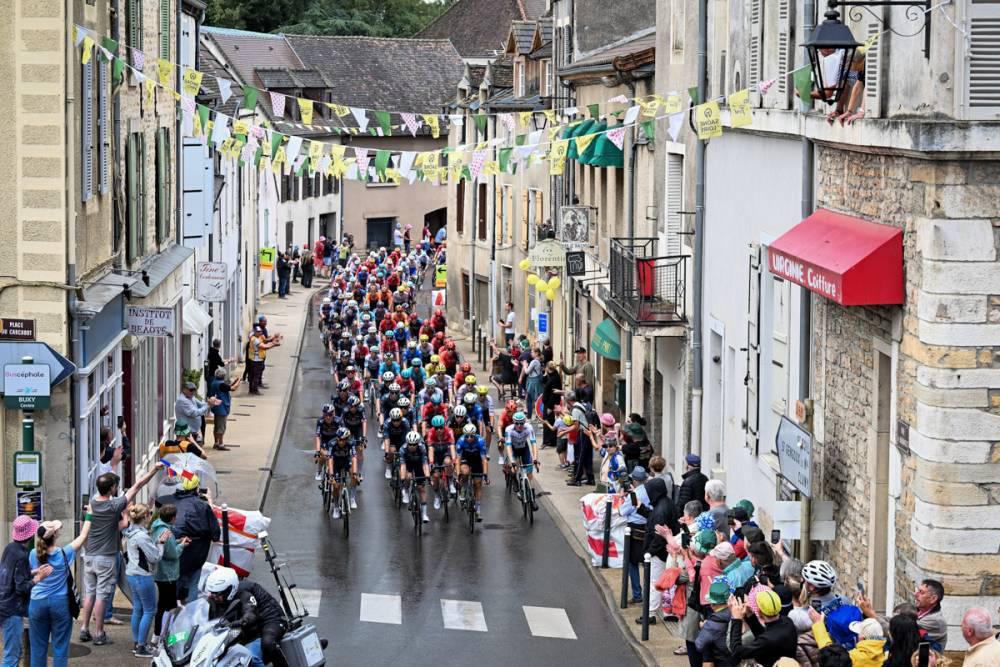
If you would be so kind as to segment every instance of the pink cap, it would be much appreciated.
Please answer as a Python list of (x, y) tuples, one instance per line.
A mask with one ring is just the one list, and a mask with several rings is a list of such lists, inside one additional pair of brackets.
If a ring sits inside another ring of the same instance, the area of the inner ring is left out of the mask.
[(36, 520), (26, 515), (21, 515), (16, 518), (13, 523), (11, 533), (11, 540), (21, 542), (36, 536), (39, 524)]

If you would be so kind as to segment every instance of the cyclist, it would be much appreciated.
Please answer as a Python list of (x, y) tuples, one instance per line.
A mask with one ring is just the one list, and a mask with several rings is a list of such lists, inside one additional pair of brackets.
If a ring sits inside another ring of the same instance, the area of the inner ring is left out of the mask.
[(460, 387), (464, 382), (467, 375), (471, 374), (471, 364), (467, 362), (463, 362), (460, 366), (454, 378), (455, 382), (456, 389)]
[(363, 383), (358, 375), (356, 366), (352, 365), (346, 366), (346, 378), (341, 381), (342, 384), (346, 382), (348, 387), (348, 390), (352, 395), (359, 396), (363, 393)]
[(420, 333), (420, 341), (418, 348), (422, 360), (425, 365), (431, 363), (431, 358), (434, 353), (433, 348), (430, 342), (430, 335), (426, 333)]
[[(527, 418), (524, 412), (516, 412), (513, 416), (513, 423), (506, 428), (504, 440), (507, 458), (515, 466), (523, 466), (529, 479), (533, 479), (533, 472), (535, 467), (541, 467), (538, 458), (537, 442), (532, 426), (527, 423)], [(533, 500), (532, 507), (535, 511), (539, 510), (536, 502)]]
[(348, 407), (348, 402), (351, 395), (349, 383), (346, 378), (337, 385), (337, 392), (331, 397), (336, 417), (339, 420)]
[(386, 392), (380, 400), (380, 414), (382, 418), (382, 424), (384, 425), (392, 410), (398, 407), (398, 402), (401, 397), (400, 390), (400, 386), (393, 380), (386, 388)]
[(467, 408), (463, 405), (456, 405), (452, 412), (452, 418), (448, 421), (448, 426), (453, 432), (456, 441), (464, 435), (464, 430), (467, 425), (471, 424), (467, 417)]
[(405, 482), (412, 477), (415, 481), (418, 489), (422, 519), (424, 523), (429, 522), (426, 506), (426, 492), (425, 485), (430, 473), (427, 450), (418, 433), (410, 430), (406, 435), (404, 445), (399, 449), (400, 461), (400, 478), (404, 483), (402, 495), (402, 501), (405, 506), (410, 502), (408, 487)]
[(410, 423), (414, 423), (414, 414), (411, 401), (406, 395), (401, 395), (397, 403), (397, 407), (402, 410), (404, 419)]
[(475, 389), (477, 382), (476, 376), (472, 374), (465, 375), (463, 384), (458, 384), (456, 379), (455, 390), (456, 401), (462, 401), (467, 392), (472, 392), (475, 396)]
[(423, 405), (420, 415), (420, 427), (426, 437), (428, 423), (438, 416), (442, 417), (442, 427), (448, 414), (448, 410), (447, 405), (443, 402), (443, 398), (440, 392), (436, 391), (430, 395), (429, 400)]
[(367, 420), (365, 412), (361, 405), (361, 400), (358, 395), (351, 395), (348, 400), (347, 408), (341, 417), (341, 423), (348, 429), (355, 444), (356, 454), (358, 462), (358, 471), (359, 481), (363, 479), (362, 475), (363, 469), (364, 453), (367, 443)]
[(497, 420), (497, 441), (500, 452), (500, 464), (504, 466), (505, 460), (505, 447), (504, 436), (507, 427), (513, 423), (513, 415), (519, 411), (517, 401), (513, 400), (508, 400), (505, 405), (504, 409), (499, 414)]
[[(335, 440), (327, 447), (328, 456), (327, 460), (328, 472), (333, 478), (333, 494), (335, 498), (339, 498), (342, 483), (347, 483), (349, 487), (351, 509), (357, 509), (356, 494), (356, 478), (358, 471), (356, 452), (350, 431), (345, 426), (337, 429)], [(336, 503), (333, 507), (333, 518), (338, 519), (341, 515), (340, 504)]]
[(409, 422), (403, 418), (403, 412), (399, 407), (394, 407), (389, 412), (388, 419), (383, 426), (383, 450), (386, 456), (387, 467), (385, 474), (386, 479), (391, 479), (391, 465), (399, 449), (404, 442), (406, 434), (412, 430)]
[(400, 379), (396, 381), (400, 385), (402, 393), (407, 396), (412, 396), (414, 393), (414, 386), (412, 380), (412, 370), (409, 368), (403, 368), (400, 374)]
[(482, 414), (474, 391), (466, 392), (461, 402), (466, 409), (468, 421), (476, 425), (480, 435), (484, 435), (484, 418)]
[(379, 375), (383, 376), (383, 381), (385, 374), (391, 372), (394, 377), (399, 375), (401, 370), (399, 364), (396, 362), (394, 354), (383, 352), (382, 357), (382, 362), (379, 367)]
[(485, 385), (477, 385), (476, 389), (477, 403), (476, 403), (480, 416), (480, 421), (483, 426), (483, 434), (486, 440), (488, 448), (492, 445), (493, 427), (493, 401), (489, 394), (489, 388)]
[(316, 482), (322, 480), (322, 469), (320, 466), (323, 454), (328, 448), (330, 443), (335, 439), (338, 427), (333, 406), (330, 404), (325, 404), (322, 409), (322, 415), (317, 421), (315, 433), (315, 451), (314, 458), (317, 463), (317, 471), (315, 477)]
[(418, 355), (412, 359), (410, 363), (411, 377), (414, 385), (415, 391), (420, 392), (424, 387), (427, 378), (423, 368), (423, 363), (421, 357)]
[[(432, 485), (436, 490), (441, 482), (441, 471), (442, 468), (450, 481), (452, 478), (453, 472), (452, 468), (455, 457), (455, 439), (453, 431), (446, 427), (445, 418), (439, 414), (430, 419), (430, 427), (427, 431), (426, 438), (432, 472)], [(440, 509), (440, 499), (435, 493), (434, 509)], [(454, 495), (455, 491), (453, 482), (449, 483), (449, 494)]]
[(484, 440), (479, 434), (474, 424), (466, 424), (463, 430), (463, 434), (456, 444), (456, 454), (461, 464), (460, 473), (460, 479), (464, 480), (468, 475), (482, 475), (482, 478), (473, 477), (476, 521), (481, 523), (481, 503), (482, 479), (486, 479), (488, 484), (488, 454)]

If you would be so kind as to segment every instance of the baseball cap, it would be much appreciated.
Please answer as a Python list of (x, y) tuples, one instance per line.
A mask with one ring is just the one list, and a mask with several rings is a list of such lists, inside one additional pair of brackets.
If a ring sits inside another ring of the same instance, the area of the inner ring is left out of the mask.
[(688, 465), (695, 467), (700, 467), (701, 463), (700, 455), (695, 454), (688, 454), (686, 457), (686, 461)]
[(575, 353), (585, 353), (588, 351), (583, 347), (579, 347), (575, 349)]
[(190, 381), (184, 383), (184, 387), (185, 389), (196, 390), (198, 386), (194, 383)]
[(707, 596), (707, 602), (710, 604), (726, 604), (730, 596), (730, 587), (723, 581), (714, 581), (710, 587)]
[(645, 482), (648, 478), (648, 474), (646, 470), (641, 466), (636, 465), (633, 469), (630, 475), (633, 480), (637, 482)]
[(755, 509), (754, 504), (750, 500), (746, 499), (742, 499), (735, 504), (734, 508), (741, 508), (746, 511), (748, 517), (753, 517)]
[(717, 539), (716, 535), (713, 531), (703, 530), (693, 536), (692, 543), (701, 553), (708, 554), (717, 544)]
[(53, 520), (40, 523), (36, 533), (36, 534), (41, 533), (43, 538), (46, 539), (51, 538), (56, 531), (60, 530), (62, 526), (62, 522), (57, 520)]
[(758, 608), (761, 614), (766, 617), (775, 617), (781, 614), (781, 601), (779, 597), (774, 591), (767, 590), (757, 592), (755, 600)]
[(853, 622), (849, 624), (849, 629), (854, 633), (862, 640), (880, 640), (884, 639), (884, 634), (882, 626), (876, 619), (871, 618), (867, 618), (860, 621)]

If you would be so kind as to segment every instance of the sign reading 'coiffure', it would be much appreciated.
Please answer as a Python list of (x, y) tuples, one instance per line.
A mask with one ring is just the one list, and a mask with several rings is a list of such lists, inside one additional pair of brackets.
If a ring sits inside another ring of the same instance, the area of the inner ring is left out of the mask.
[(768, 251), (770, 273), (800, 285), (838, 303), (843, 303), (842, 277), (838, 275), (812, 265), (799, 259), (787, 256), (772, 248)]

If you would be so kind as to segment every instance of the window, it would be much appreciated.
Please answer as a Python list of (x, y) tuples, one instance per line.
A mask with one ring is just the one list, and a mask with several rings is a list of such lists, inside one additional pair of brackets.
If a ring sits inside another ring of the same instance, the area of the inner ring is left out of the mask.
[(287, 174), (283, 174), (281, 178), (281, 183), (280, 202), (287, 202), (290, 197), (290, 188), (291, 190), (290, 182), (291, 176)]
[(299, 201), (301, 199), (300, 194), (299, 179), (298, 175), (294, 173), (290, 175), (290, 182), (291, 186), (290, 193), (290, 199), (295, 201)]
[[(528, 244), (528, 238), (530, 235), (530, 225), (533, 223), (536, 234), (544, 222), (544, 193), (540, 190), (532, 189), (527, 191), (528, 203), (525, 230), (525, 238), (522, 244)], [(528, 245), (525, 245), (526, 250)]]
[(461, 274), (461, 304), (463, 319), (467, 321), (471, 319), (470, 312), (470, 277), (468, 273), (463, 271)]
[(497, 244), (502, 245), (510, 242), (511, 229), (512, 189), (510, 185), (504, 185), (496, 189), (496, 203), (495, 218), (498, 223), (498, 231)]
[(541, 85), (541, 95), (546, 96), (551, 95), (553, 82), (552, 81), (552, 64), (551, 60), (545, 60), (543, 67), (543, 79)]
[(521, 216), (520, 243), (522, 249), (527, 250), (528, 246), (529, 220), (529, 195), (528, 191), (523, 191), (522, 196)]
[(464, 234), (464, 211), (465, 189), (465, 180), (460, 180), (457, 185), (456, 190), (456, 232), (459, 234)]
[(86, 64), (82, 65), (81, 94), (82, 98), (81, 111), (81, 152), (81, 201), (88, 201), (94, 193), (94, 102), (94, 70), (97, 59), (93, 58)]
[(666, 157), (666, 200), (664, 205), (661, 247), (665, 255), (681, 255), (681, 240), (683, 200), (683, 180), (684, 158), (682, 154), (668, 153)]
[(155, 149), (156, 168), (156, 238), (157, 244), (161, 244), (168, 237), (170, 230), (171, 213), (173, 209), (171, 200), (172, 184), (172, 177), (169, 128), (163, 127), (157, 129)]
[(127, 259), (130, 263), (144, 254), (146, 246), (146, 176), (145, 143), (144, 135), (140, 132), (129, 134), (126, 150), (126, 207), (127, 227), (126, 231), (127, 241)]
[(524, 61), (515, 62), (515, 78), (516, 84), (515, 97), (523, 97), (526, 93), (526, 69)]
[(170, 60), (170, 27), (171, 21), (170, 0), (160, 0), (159, 17), (160, 22), (159, 33), (159, 44), (160, 58), (166, 60)]
[(478, 216), (478, 238), (481, 240), (487, 240), (487, 212), (488, 208), (487, 191), (487, 184), (483, 183), (478, 185), (477, 210)]
[[(685, 0), (671, 0), (671, 7), (670, 34), (670, 63), (683, 63), (684, 59), (685, 15)], [(754, 3), (758, 0), (750, 0)]]
[(313, 196), (313, 178), (307, 175), (303, 179), (303, 199), (307, 199)]

